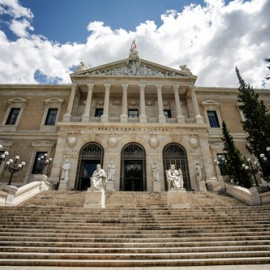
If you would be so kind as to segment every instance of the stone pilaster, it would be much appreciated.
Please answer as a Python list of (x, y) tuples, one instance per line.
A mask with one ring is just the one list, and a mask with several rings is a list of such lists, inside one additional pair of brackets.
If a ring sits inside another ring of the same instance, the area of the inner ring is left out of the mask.
[(71, 120), (71, 115), (72, 109), (74, 102), (76, 92), (77, 88), (77, 84), (73, 84), (72, 86), (70, 95), (68, 104), (66, 112), (64, 116), (63, 117), (63, 121), (66, 122), (70, 122)]
[(92, 96), (94, 85), (95, 84), (87, 84), (88, 88), (88, 93), (86, 103), (84, 114), (82, 116), (82, 122), (89, 122), (90, 118), (90, 114), (91, 106)]
[(192, 101), (193, 106), (195, 115), (196, 123), (203, 123), (203, 119), (199, 112), (199, 109), (197, 99), (194, 88), (190, 88)]
[(156, 84), (157, 92), (158, 102), (158, 106), (159, 116), (158, 114), (159, 123), (165, 123), (166, 121), (166, 117), (164, 115), (163, 103), (162, 92), (162, 85), (158, 84), (157, 86)]
[(140, 122), (145, 123), (147, 122), (147, 118), (145, 110), (145, 86), (147, 85), (143, 84), (139, 84), (140, 90), (140, 114), (139, 119), (140, 117)]
[(123, 122), (127, 122), (128, 118), (127, 111), (127, 96), (128, 84), (122, 84), (123, 93), (122, 100), (122, 113), (120, 117), (122, 123)]
[(109, 113), (109, 106), (110, 92), (111, 84), (104, 84), (105, 88), (105, 92), (104, 103), (103, 115), (101, 117), (101, 122), (108, 122), (109, 118), (108, 111)]
[(176, 106), (177, 115), (177, 119), (178, 123), (184, 123), (185, 121), (185, 119), (183, 115), (182, 114), (181, 104), (179, 94), (179, 85), (173, 85), (174, 94)]

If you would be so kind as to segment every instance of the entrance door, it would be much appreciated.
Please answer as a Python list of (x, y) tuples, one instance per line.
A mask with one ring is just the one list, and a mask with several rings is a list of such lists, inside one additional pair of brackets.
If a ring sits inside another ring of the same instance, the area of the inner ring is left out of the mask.
[(143, 162), (139, 160), (135, 160), (131, 161), (130, 160), (126, 160), (124, 163), (125, 169), (124, 175), (125, 183), (125, 191), (143, 191)]
[(96, 143), (88, 143), (81, 149), (78, 163), (77, 178), (75, 189), (78, 190), (87, 190), (88, 187), (90, 187), (90, 179), (95, 169), (96, 171), (97, 164), (99, 164), (103, 167), (103, 156), (104, 152), (102, 146)]
[(122, 149), (121, 156), (121, 175), (120, 190), (125, 191), (142, 191), (146, 190), (146, 175), (145, 152), (144, 148), (140, 145), (136, 143), (129, 143)]
[(100, 161), (98, 160), (82, 160), (81, 163), (80, 181), (79, 186), (79, 190), (87, 190), (90, 186), (90, 178), (95, 170), (96, 170), (97, 164), (100, 164)]
[(185, 149), (180, 145), (175, 143), (171, 143), (167, 145), (166, 145), (163, 150), (163, 157), (164, 173), (165, 185), (165, 189), (168, 190), (168, 184), (166, 178), (166, 170), (168, 170), (169, 169), (171, 164), (174, 164), (176, 168), (177, 169), (181, 168), (183, 175), (184, 186), (187, 190), (191, 190), (190, 178), (189, 173), (188, 162), (187, 155)]

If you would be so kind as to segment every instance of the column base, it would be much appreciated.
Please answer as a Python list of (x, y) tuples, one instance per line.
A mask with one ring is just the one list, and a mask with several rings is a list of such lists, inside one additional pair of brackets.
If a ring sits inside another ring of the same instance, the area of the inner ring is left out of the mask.
[(203, 117), (200, 115), (198, 115), (194, 118), (196, 119), (196, 123), (200, 123), (203, 124), (204, 122), (203, 121)]
[(108, 122), (109, 119), (108, 115), (102, 115), (101, 118), (101, 122)]
[(126, 122), (124, 123), (128, 122), (128, 116), (126, 115), (121, 115), (120, 118), (120, 122)]
[(63, 122), (70, 122), (71, 120), (71, 114), (65, 114), (63, 117)]
[(103, 190), (93, 190), (90, 188), (89, 187), (86, 193), (84, 207), (87, 208), (105, 208), (105, 191)]
[(177, 122), (180, 123), (185, 123), (185, 117), (183, 115), (179, 115), (178, 117), (177, 115)]
[(147, 121), (147, 116), (145, 115), (140, 115), (139, 118), (141, 123), (146, 123)]
[(158, 116), (159, 122), (160, 123), (166, 123), (166, 117), (164, 115), (160, 115)]
[(88, 114), (84, 114), (83, 116), (82, 114), (82, 122), (89, 122), (90, 120), (90, 116)]

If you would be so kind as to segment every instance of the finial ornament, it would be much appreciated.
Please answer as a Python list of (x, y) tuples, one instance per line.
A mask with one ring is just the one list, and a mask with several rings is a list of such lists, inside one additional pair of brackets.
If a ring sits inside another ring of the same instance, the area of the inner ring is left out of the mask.
[(134, 57), (137, 58), (138, 56), (137, 46), (136, 43), (135, 38), (134, 38), (131, 45), (129, 57), (134, 58)]

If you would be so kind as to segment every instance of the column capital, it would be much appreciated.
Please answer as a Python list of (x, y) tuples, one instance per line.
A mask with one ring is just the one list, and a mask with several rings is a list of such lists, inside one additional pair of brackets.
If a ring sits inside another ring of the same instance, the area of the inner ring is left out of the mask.
[(177, 91), (179, 90), (180, 85), (175, 85), (174, 83), (173, 88), (176, 92)]
[(88, 89), (93, 89), (94, 85), (94, 83), (88, 83), (87, 85)]
[(159, 90), (161, 90), (163, 86), (162, 84), (156, 84), (156, 88)]
[(104, 85), (106, 89), (110, 89), (111, 87), (111, 83), (105, 83)]
[(125, 84), (121, 84), (123, 89), (126, 90), (128, 88), (129, 84), (123, 83)]
[(145, 89), (146, 85), (147, 84), (144, 84), (140, 83), (139, 85), (140, 89)]

